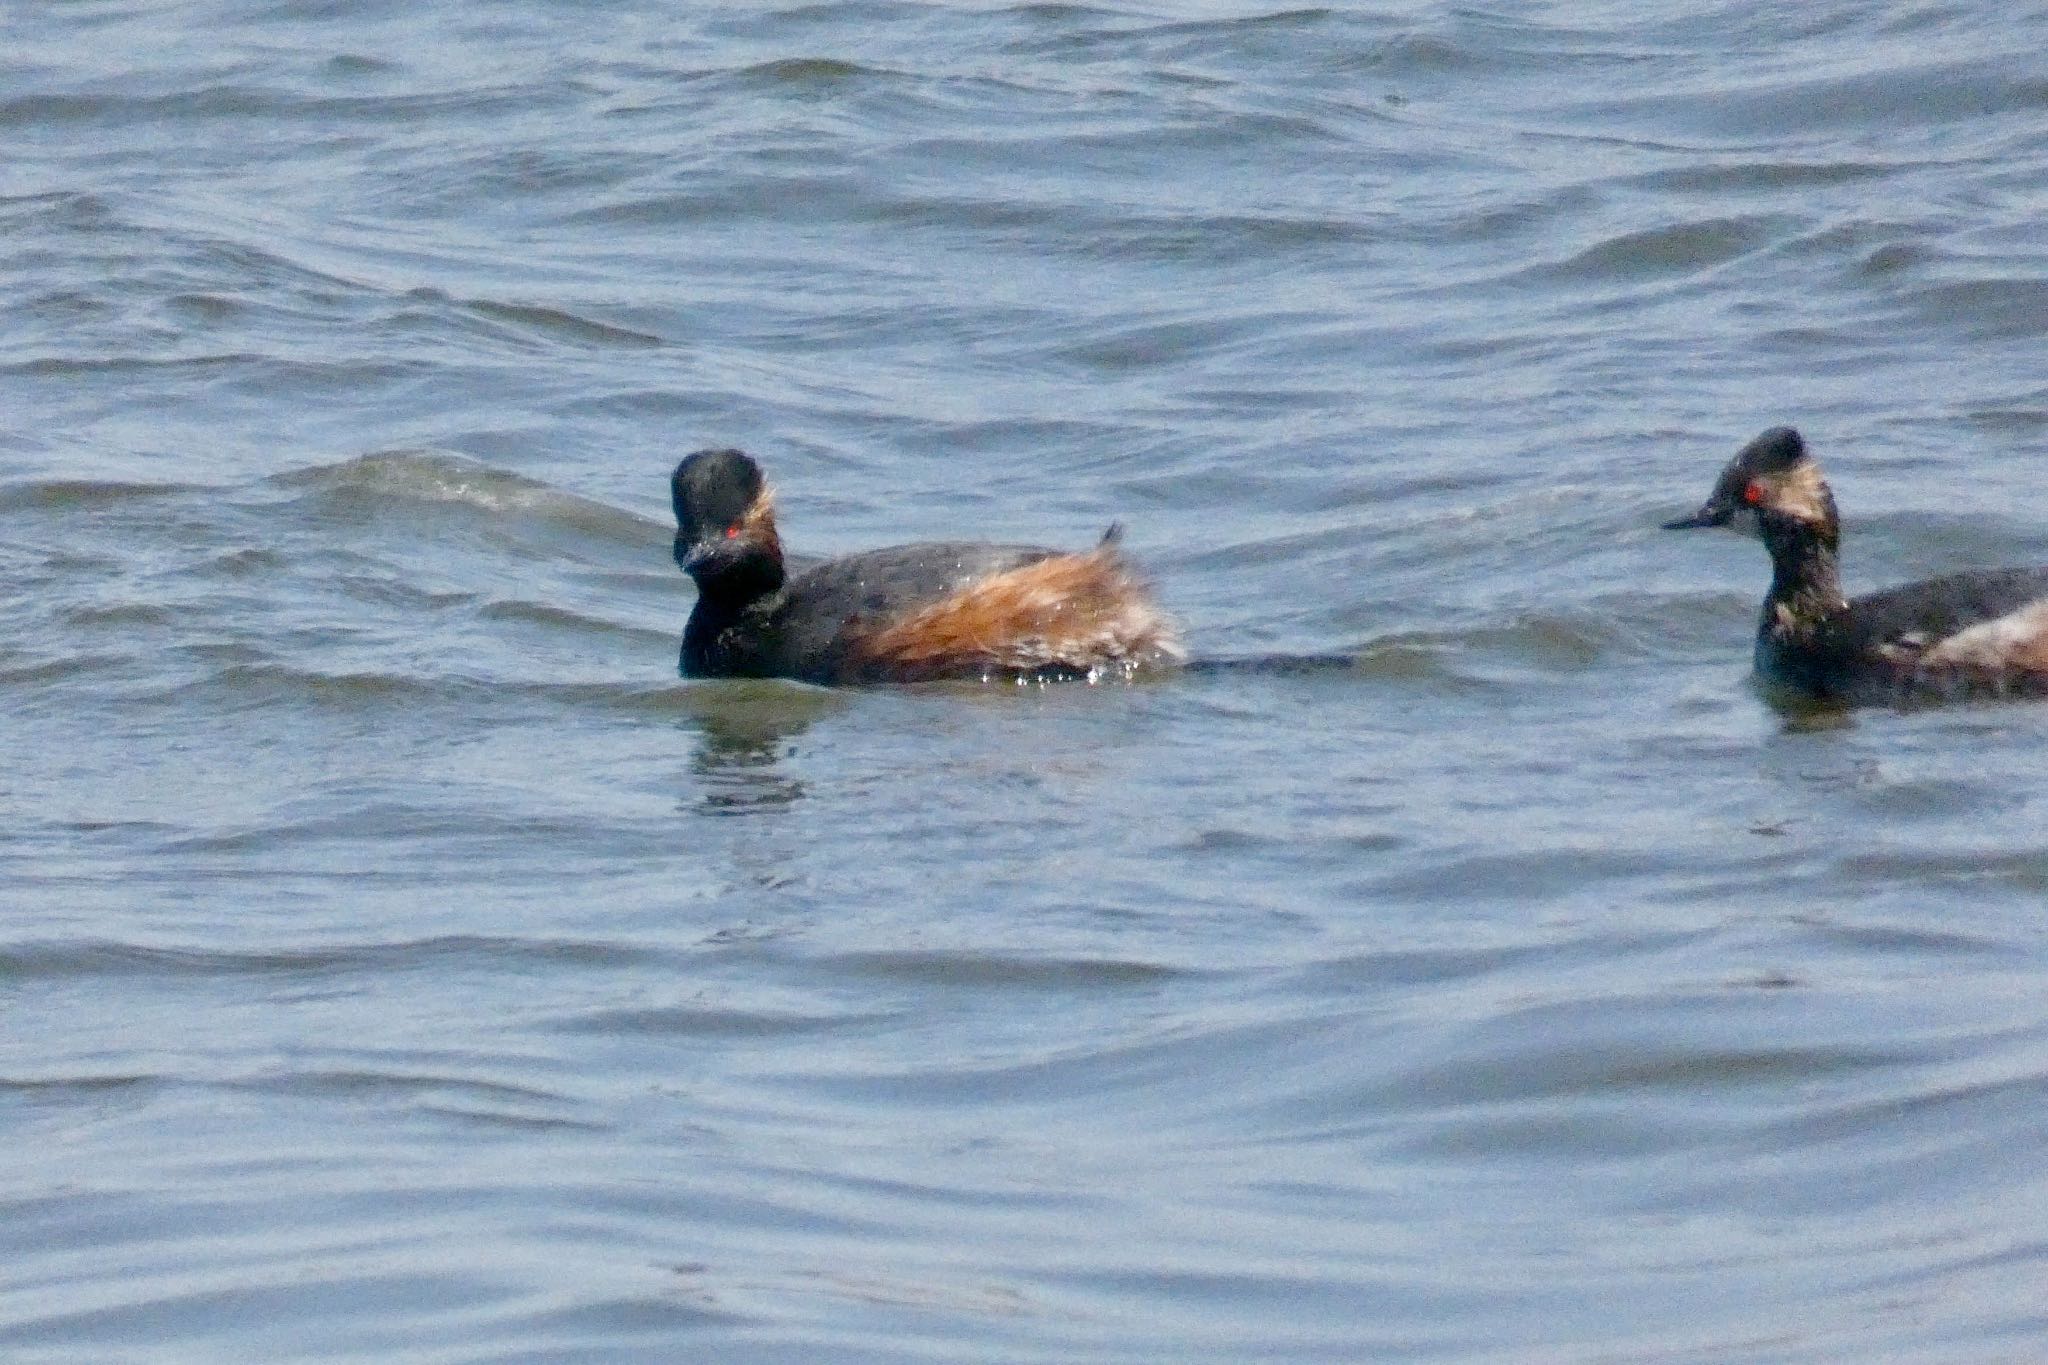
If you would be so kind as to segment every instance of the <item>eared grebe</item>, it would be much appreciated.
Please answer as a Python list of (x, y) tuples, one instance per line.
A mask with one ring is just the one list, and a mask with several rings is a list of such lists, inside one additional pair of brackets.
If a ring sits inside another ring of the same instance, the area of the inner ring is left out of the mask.
[(1754, 438), (1732, 458), (1705, 504), (1694, 515), (1665, 523), (1665, 530), (1736, 524), (1759, 535), (1773, 560), (1773, 578), (1762, 612), (1755, 649), (1755, 669), (1767, 678), (1821, 699), (1845, 702), (1897, 702), (1923, 698), (2048, 694), (2048, 568), (1963, 573), (1882, 591), (1850, 601), (1841, 592), (1837, 562), (1839, 522), (1832, 494), (1798, 432), (1777, 426)]
[(773, 513), (773, 495), (754, 460), (739, 450), (702, 450), (683, 459), (672, 476), (676, 560), (697, 584), (698, 599), (684, 633), (680, 668), (691, 677), (787, 677), (822, 683), (990, 679), (1102, 678), (1180, 662), (1184, 657), (1175, 628), (1119, 553), (1115, 525), (1095, 548), (1081, 552), (976, 543), (927, 543), (886, 548), (832, 559), (787, 576)]

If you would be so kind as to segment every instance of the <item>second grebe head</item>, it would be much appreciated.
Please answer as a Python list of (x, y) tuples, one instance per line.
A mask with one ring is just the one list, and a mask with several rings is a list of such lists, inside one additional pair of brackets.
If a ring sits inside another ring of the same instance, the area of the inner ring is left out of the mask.
[(1727, 464), (1708, 499), (1694, 514), (1664, 523), (1663, 529), (1731, 526), (1743, 532), (1775, 540), (1774, 532), (1833, 546), (1838, 536), (1838, 518), (1832, 494), (1801, 435), (1791, 427), (1780, 426), (1766, 430), (1746, 444)]

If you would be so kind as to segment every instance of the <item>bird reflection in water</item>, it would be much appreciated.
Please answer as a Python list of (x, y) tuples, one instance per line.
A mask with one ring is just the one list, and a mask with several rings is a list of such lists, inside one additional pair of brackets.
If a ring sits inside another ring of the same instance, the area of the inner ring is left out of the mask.
[(790, 750), (789, 742), (820, 716), (844, 704), (825, 691), (775, 682), (718, 682), (691, 687), (689, 709), (697, 727), (700, 744), (690, 766), (701, 782), (695, 811), (711, 815), (744, 815), (776, 813), (787, 809), (806, 792), (803, 783), (780, 769)]

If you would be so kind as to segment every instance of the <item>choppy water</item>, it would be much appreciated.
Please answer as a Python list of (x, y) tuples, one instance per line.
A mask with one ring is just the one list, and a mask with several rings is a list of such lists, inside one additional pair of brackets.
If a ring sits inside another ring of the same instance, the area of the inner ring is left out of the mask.
[[(2047, 708), (2011, 705), (1820, 717), (1779, 714), (1745, 680), (1762, 553), (1732, 538), (1659, 536), (1756, 428), (1796, 421), (1829, 462), (1855, 585), (2048, 556), (2048, 16), (2039, 7), (1888, 3), (1321, 8), (1032, 4), (498, 5), (136, 0), (7, 8), (0, 49), (0, 1352), (10, 1360), (2033, 1360), (2048, 1350)], [(674, 652), (691, 594), (668, 559), (664, 475), (678, 453), (714, 441), (756, 449), (782, 486), (785, 535), (813, 552), (960, 534), (1084, 544), (1116, 517), (1204, 659), (1351, 654), (1344, 670), (1211, 670), (1133, 688), (855, 690), (680, 682)]]

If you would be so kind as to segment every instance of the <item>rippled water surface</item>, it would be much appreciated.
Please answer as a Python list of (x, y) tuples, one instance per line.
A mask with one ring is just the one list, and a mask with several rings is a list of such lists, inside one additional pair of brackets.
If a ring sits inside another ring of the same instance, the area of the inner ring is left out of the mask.
[[(2048, 24), (2040, 7), (1889, 3), (1309, 7), (1026, 4), (581, 5), (90, 0), (6, 8), (0, 31), (0, 1353), (10, 1360), (2030, 1361), (2048, 1351), (2048, 707), (1998, 704), (1836, 716), (1778, 710), (1746, 677), (1764, 556), (1733, 537), (1660, 535), (1757, 428), (1799, 423), (1836, 483), (1852, 587), (2048, 556)], [(690, 586), (669, 561), (665, 474), (678, 454), (712, 442), (756, 450), (780, 485), (785, 538), (810, 552), (961, 535), (1085, 545), (1113, 518), (1188, 631), (1198, 668), (1140, 686), (841, 690), (677, 678)]]

